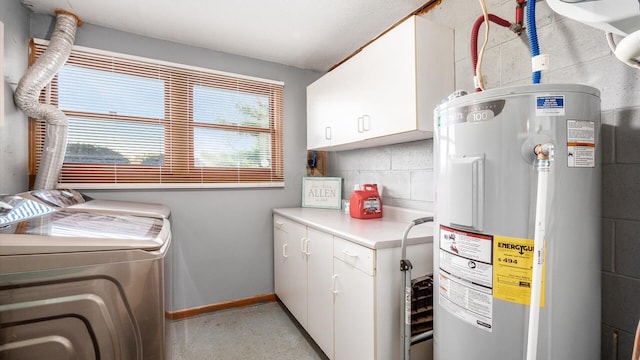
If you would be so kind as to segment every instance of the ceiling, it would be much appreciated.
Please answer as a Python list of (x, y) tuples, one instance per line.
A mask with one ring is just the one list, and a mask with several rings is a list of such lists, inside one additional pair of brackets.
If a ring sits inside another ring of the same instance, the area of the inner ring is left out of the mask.
[(20, 0), (23, 4), (35, 12), (53, 14), (55, 9), (62, 9), (75, 13), (83, 22), (132, 33), (288, 65), (304, 69), (324, 71), (343, 60), (363, 45), (424, 4), (426, 0), (208, 0)]

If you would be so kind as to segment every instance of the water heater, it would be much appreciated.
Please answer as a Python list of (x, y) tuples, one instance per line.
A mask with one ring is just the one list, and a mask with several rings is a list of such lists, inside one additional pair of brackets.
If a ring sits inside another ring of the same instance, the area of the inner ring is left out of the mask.
[[(600, 99), (598, 90), (587, 86), (544, 84), (494, 89), (457, 98), (439, 106), (434, 112), (434, 171), (436, 182), (436, 200), (434, 230), (434, 356), (435, 360), (492, 359), (526, 359), (531, 310), (539, 309), (536, 347), (537, 359), (568, 359), (595, 360), (600, 358), (601, 299), (600, 264)], [(544, 229), (540, 295), (532, 298), (541, 305), (530, 307), (533, 287), (534, 241), (539, 229)], [(543, 161), (540, 156), (541, 145), (551, 149)], [(546, 180), (542, 189), (542, 172)]]

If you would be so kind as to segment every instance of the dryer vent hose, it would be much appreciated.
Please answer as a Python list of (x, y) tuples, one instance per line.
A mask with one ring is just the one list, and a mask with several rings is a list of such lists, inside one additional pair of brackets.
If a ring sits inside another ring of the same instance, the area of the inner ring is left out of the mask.
[(68, 119), (65, 114), (55, 106), (40, 103), (38, 99), (41, 91), (53, 78), (59, 70), (67, 61), (73, 45), (77, 26), (81, 25), (81, 21), (75, 15), (65, 11), (57, 10), (56, 15), (56, 23), (48, 47), (44, 52), (26, 72), (19, 82), (15, 92), (14, 98), (17, 106), (27, 115), (32, 118), (46, 121), (45, 141), (33, 189), (55, 189), (64, 159), (66, 148)]

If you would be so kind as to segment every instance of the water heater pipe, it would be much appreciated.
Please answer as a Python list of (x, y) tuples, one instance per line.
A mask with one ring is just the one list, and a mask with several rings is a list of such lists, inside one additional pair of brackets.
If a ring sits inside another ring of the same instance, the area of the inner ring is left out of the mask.
[(516, 0), (515, 22), (513, 23), (494, 14), (490, 14), (486, 11), (486, 7), (482, 1), (480, 3), (483, 10), (483, 15), (479, 16), (474, 23), (471, 34), (470, 44), (473, 74), (474, 78), (474, 84), (477, 92), (484, 90), (484, 82), (482, 78), (481, 68), (482, 58), (482, 51), (479, 59), (478, 55), (478, 46), (477, 42), (480, 26), (485, 22), (487, 22), (487, 28), (485, 32), (485, 39), (483, 45), (483, 50), (486, 46), (489, 32), (488, 31), (489, 21), (490, 21), (498, 25), (509, 29), (519, 36), (525, 29), (523, 21), (524, 8), (527, 4), (527, 0)]
[(477, 65), (475, 69), (474, 85), (482, 91), (485, 89), (483, 77), (481, 71), (484, 52), (488, 43), (490, 30), (490, 24), (488, 11), (485, 4), (484, 0), (478, 0), (481, 6), (483, 14), (485, 25), (485, 35), (482, 47), (481, 47)]
[[(532, 57), (532, 62), (534, 58), (540, 55), (535, 17), (535, 8), (536, 0), (531, 0), (527, 2), (527, 9), (526, 13), (527, 19), (527, 32), (529, 37), (530, 49)], [(532, 80), (534, 85), (540, 83), (541, 72), (533, 68)]]
[(521, 35), (521, 33), (525, 30), (524, 21), (524, 10), (527, 3), (527, 0), (516, 0), (516, 4), (515, 21), (511, 30), (515, 32), (517, 35)]
[(542, 269), (544, 262), (544, 243), (545, 231), (548, 183), (548, 179), (551, 161), (553, 160), (554, 150), (553, 144), (547, 143), (535, 145), (534, 152), (536, 159), (534, 164), (538, 177), (536, 200), (534, 242), (533, 272), (532, 277), (527, 345), (527, 360), (536, 360), (537, 352), (539, 323), (540, 303), (542, 284)]
[(69, 57), (73, 44), (77, 27), (82, 24), (81, 20), (74, 14), (61, 10), (56, 10), (56, 23), (48, 47), (44, 52), (26, 72), (19, 82), (15, 92), (14, 98), (17, 106), (27, 115), (32, 118), (46, 121), (46, 129), (44, 146), (35, 181), (34, 189), (54, 189), (56, 185), (62, 166), (66, 149), (68, 119), (60, 109), (52, 105), (39, 103), (38, 99), (41, 91), (53, 78)]
[[(472, 63), (472, 69), (474, 74), (475, 84), (479, 84), (479, 81), (477, 79), (478, 55), (478, 43), (477, 43), (480, 26), (485, 22), (485, 16), (481, 14), (474, 23), (472, 30), (471, 38), (470, 43)], [(488, 20), (495, 23), (500, 26), (509, 28), (513, 28), (514, 25), (507, 20), (493, 14), (487, 14)], [(476, 91), (482, 91), (482, 88), (480, 86), (476, 86)]]

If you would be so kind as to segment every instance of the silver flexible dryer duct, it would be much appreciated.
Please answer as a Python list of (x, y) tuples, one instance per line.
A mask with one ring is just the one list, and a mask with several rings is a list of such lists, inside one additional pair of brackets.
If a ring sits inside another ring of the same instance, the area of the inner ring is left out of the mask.
[(77, 27), (81, 22), (75, 15), (64, 11), (56, 11), (56, 23), (47, 49), (26, 72), (19, 82), (15, 92), (14, 98), (17, 106), (27, 115), (32, 118), (46, 121), (45, 142), (36, 177), (34, 189), (55, 189), (66, 152), (67, 132), (68, 121), (66, 115), (59, 109), (53, 105), (39, 103), (38, 99), (41, 91), (51, 80), (68, 59), (72, 48)]

